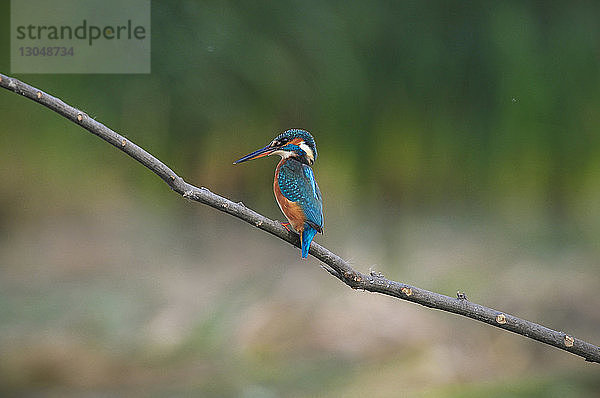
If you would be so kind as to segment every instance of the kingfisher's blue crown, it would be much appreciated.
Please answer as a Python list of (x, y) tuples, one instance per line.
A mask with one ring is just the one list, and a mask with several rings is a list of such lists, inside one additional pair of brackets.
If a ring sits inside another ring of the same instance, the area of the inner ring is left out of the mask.
[[(317, 153), (315, 141), (312, 135), (308, 131), (301, 129), (290, 129), (283, 132), (276, 137), (272, 142), (276, 144), (283, 145), (292, 140), (297, 138), (301, 138), (304, 142), (310, 148), (313, 153), (313, 157), (312, 161), (316, 160), (317, 156)], [(298, 155), (302, 156), (304, 153), (301, 149), (298, 154)], [(295, 151), (298, 152), (298, 150)]]

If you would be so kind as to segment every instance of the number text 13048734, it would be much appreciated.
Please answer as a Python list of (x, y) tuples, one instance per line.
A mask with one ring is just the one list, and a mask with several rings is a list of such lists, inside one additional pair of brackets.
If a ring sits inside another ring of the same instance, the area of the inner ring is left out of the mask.
[(73, 47), (50, 46), (44, 47), (31, 47), (19, 47), (19, 52), (20, 56), (27, 56), (25, 57), (34, 56), (74, 56), (74, 51)]

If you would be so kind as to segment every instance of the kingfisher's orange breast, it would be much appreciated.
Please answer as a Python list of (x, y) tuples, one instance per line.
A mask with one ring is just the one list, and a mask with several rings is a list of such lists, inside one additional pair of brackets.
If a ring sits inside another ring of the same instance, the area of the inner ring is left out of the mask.
[(299, 234), (303, 231), (306, 218), (301, 208), (297, 202), (292, 202), (283, 195), (279, 186), (278, 177), (280, 168), (286, 159), (282, 159), (278, 164), (275, 171), (274, 184), (274, 192), (276, 200), (282, 212), (286, 217), (290, 223), (290, 224)]

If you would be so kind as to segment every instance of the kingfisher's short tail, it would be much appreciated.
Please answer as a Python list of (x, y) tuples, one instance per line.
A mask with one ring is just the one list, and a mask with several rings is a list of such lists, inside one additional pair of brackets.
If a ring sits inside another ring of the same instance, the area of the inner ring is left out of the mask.
[(307, 258), (308, 256), (310, 246), (312, 241), (314, 237), (317, 232), (318, 231), (307, 223), (305, 223), (304, 228), (300, 237), (301, 242), (302, 258)]

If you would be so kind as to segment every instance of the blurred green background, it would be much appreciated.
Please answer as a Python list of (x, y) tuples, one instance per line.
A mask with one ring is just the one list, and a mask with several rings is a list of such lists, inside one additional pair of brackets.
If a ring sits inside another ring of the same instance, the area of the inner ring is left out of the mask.
[[(314, 168), (324, 197), (325, 234), (315, 239), (366, 272), (371, 266), (388, 277), (453, 296), (460, 289), (471, 299), (599, 344), (600, 160), (600, 2), (451, 1), (283, 2), (182, 1), (152, 3), (152, 73), (148, 75), (14, 75), (81, 109), (151, 152), (190, 182), (239, 201), (272, 218), (282, 219), (272, 194), (273, 158), (233, 167), (233, 160), (269, 142), (278, 132), (295, 126), (311, 130), (320, 154)], [(115, 149), (48, 110), (4, 90), (0, 98), (0, 389), (2, 396), (63, 396), (372, 397), (597, 397), (600, 393), (599, 368), (567, 353), (466, 319), (377, 295), (350, 290), (321, 270), (316, 260), (301, 261), (298, 250), (225, 215), (178, 198), (156, 176)], [(9, 75), (9, 11), (0, 13), (0, 71)], [(10, 2), (1, 0), (0, 9), (8, 11)]]

